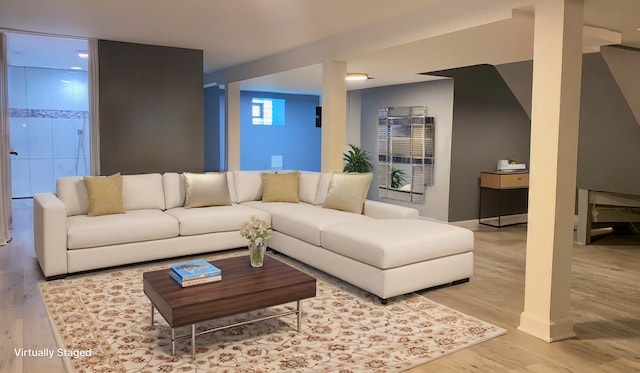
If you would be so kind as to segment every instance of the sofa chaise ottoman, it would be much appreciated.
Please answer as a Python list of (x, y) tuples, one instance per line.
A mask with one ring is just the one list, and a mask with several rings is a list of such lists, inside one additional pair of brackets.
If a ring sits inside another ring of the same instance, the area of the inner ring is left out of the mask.
[[(342, 271), (341, 276), (351, 283), (380, 297), (385, 302), (387, 298), (438, 285), (468, 281), (473, 272), (473, 255), (472, 250), (474, 243), (473, 233), (466, 229), (433, 221), (418, 219), (403, 220), (391, 219), (377, 219), (369, 221), (355, 222), (327, 227), (322, 233), (323, 247), (332, 254), (343, 257), (349, 262), (353, 261), (347, 270)], [(332, 265), (323, 270), (331, 273)]]
[(473, 273), (473, 258), (474, 236), (470, 230), (435, 221), (423, 219), (364, 219), (323, 226), (320, 233), (321, 251), (315, 245), (294, 236), (275, 231), (269, 245), (272, 249), (292, 257), (376, 295), (384, 304), (390, 298), (407, 293), (445, 284), (456, 284), (468, 281)]

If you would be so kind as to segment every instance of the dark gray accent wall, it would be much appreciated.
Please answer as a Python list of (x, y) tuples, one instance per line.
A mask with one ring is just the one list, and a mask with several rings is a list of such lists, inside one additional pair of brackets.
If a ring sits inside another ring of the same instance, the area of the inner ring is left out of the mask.
[(636, 121), (640, 121), (640, 68), (640, 49), (622, 46), (601, 46), (601, 52), (602, 56), (607, 64), (626, 101), (635, 117)]
[[(617, 64), (610, 65), (600, 52), (583, 55), (583, 65), (581, 92), (581, 104), (578, 151), (577, 178), (577, 188), (623, 193), (640, 194), (640, 127), (628, 103), (631, 98), (625, 97), (616, 80), (612, 70), (618, 68)], [(517, 96), (531, 96), (532, 61), (525, 61), (496, 67)], [(623, 81), (627, 75), (638, 73), (627, 68), (615, 72)], [(626, 53), (634, 53), (634, 50), (625, 50)], [(633, 79), (632, 75), (627, 79)]]
[(499, 72), (505, 82), (511, 90), (529, 117), (531, 117), (532, 95), (533, 65), (533, 60), (518, 62), (499, 65), (496, 66), (497, 71)]
[(498, 160), (513, 157), (520, 163), (529, 164), (530, 134), (530, 119), (495, 67), (490, 65), (479, 65), (428, 73), (428, 75), (448, 76), (454, 78), (454, 91), (449, 208), (449, 221), (456, 221), (477, 219), (479, 211), (479, 178), (482, 171), (496, 171)]
[(100, 142), (101, 174), (120, 172), (125, 174), (173, 171), (204, 171), (204, 124), (203, 51), (197, 50), (147, 45), (100, 40), (98, 44), (99, 72)]
[(640, 127), (601, 54), (586, 54), (583, 59), (583, 71), (578, 156), (578, 165), (577, 184), (578, 188), (632, 194), (640, 194)]

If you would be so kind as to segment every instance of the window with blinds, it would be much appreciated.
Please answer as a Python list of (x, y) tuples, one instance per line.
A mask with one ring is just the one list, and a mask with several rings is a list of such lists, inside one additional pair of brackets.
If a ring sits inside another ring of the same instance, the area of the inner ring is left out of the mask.
[(412, 106), (410, 107), (384, 107), (378, 109), (378, 126), (378, 171), (379, 197), (389, 198), (418, 203), (423, 203), (425, 187), (433, 185), (434, 159), (434, 118), (426, 115), (426, 106)]

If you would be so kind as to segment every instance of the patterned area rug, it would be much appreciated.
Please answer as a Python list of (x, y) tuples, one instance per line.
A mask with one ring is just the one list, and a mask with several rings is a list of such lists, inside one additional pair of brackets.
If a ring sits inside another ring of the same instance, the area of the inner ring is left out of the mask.
[[(317, 278), (317, 297), (302, 301), (303, 315), (301, 333), (296, 332), (296, 315), (253, 323), (203, 335), (197, 337), (197, 355), (195, 361), (191, 359), (190, 337), (176, 341), (176, 357), (170, 354), (170, 327), (157, 312), (155, 325), (150, 326), (150, 303), (142, 291), (142, 272), (164, 268), (175, 261), (151, 264), (70, 277), (66, 279), (41, 283), (40, 288), (60, 349), (67, 351), (65, 361), (69, 370), (75, 372), (356, 372), (399, 372), (503, 334), (505, 330), (443, 306), (416, 294), (393, 298), (384, 306), (372, 295), (282, 255), (273, 256)], [(295, 303), (285, 305), (199, 325), (199, 330), (241, 321), (249, 317), (257, 317), (295, 307)], [(246, 254), (243, 250), (204, 257), (208, 260)], [(177, 329), (176, 335), (189, 334), (190, 327)]]

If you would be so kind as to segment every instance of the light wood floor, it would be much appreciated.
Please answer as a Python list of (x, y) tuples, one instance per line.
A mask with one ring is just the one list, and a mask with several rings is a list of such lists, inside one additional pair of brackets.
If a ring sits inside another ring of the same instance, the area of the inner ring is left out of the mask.
[[(464, 226), (475, 231), (475, 273), (469, 283), (423, 292), (428, 298), (450, 307), (507, 329), (507, 334), (413, 369), (412, 373), (431, 372), (640, 372), (640, 237), (607, 235), (589, 246), (575, 245), (573, 249), (572, 310), (577, 338), (549, 344), (516, 330), (523, 305), (524, 269), (526, 225), (498, 228), (468, 224)], [(43, 280), (33, 252), (31, 200), (14, 201), (14, 240), (0, 250), (0, 372), (65, 372), (60, 358), (17, 358), (14, 349), (57, 349), (38, 289), (38, 282)]]

